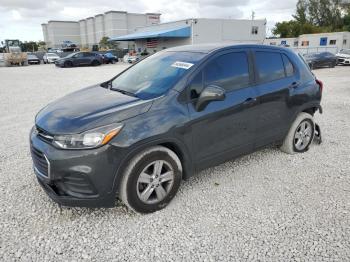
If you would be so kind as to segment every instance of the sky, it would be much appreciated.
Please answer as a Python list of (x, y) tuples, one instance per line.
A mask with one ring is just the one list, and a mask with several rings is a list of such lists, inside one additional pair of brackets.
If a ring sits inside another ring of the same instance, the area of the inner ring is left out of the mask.
[(297, 0), (281, 0), (277, 1), (273, 0), (86, 0), (82, 1), (76, 0), (43, 0), (39, 1), (21, 0), (0, 0), (0, 41), (7, 39), (19, 39), (22, 41), (39, 40), (43, 40), (41, 25), (49, 20), (70, 20), (77, 21), (101, 13), (111, 10), (145, 13), (148, 12), (154, 12), (161, 13), (161, 22), (165, 22), (188, 18), (221, 18), (244, 19), (250, 19), (253, 10), (257, 19), (267, 19), (267, 34), (271, 36), (271, 30), (276, 22), (292, 19), (292, 14), (294, 13)]

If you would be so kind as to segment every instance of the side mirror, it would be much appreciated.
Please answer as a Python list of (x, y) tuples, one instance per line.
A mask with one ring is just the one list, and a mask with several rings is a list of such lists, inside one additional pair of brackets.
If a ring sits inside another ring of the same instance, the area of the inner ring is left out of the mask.
[(225, 99), (225, 90), (222, 88), (218, 86), (214, 85), (208, 85), (210, 86), (205, 87), (203, 91), (201, 93), (195, 105), (196, 112), (197, 111), (201, 111), (212, 101), (221, 101)]

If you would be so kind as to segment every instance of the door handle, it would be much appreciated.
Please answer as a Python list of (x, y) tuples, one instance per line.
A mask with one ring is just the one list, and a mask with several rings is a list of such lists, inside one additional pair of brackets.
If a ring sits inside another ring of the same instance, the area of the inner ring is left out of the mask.
[(245, 105), (249, 105), (253, 104), (258, 100), (255, 98), (248, 98), (242, 103)]
[(298, 82), (294, 82), (288, 87), (292, 88), (296, 88), (300, 85), (299, 84)]

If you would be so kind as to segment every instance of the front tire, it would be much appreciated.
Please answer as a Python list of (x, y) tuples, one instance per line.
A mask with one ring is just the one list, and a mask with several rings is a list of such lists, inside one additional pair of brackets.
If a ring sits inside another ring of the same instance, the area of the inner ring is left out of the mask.
[(73, 67), (73, 63), (71, 61), (67, 61), (65, 62), (64, 63), (64, 67), (68, 68)]
[(176, 154), (169, 149), (162, 146), (154, 146), (139, 153), (130, 161), (123, 175), (119, 190), (119, 197), (128, 208), (136, 212), (143, 213), (149, 213), (157, 211), (164, 208), (173, 198), (177, 192), (181, 183), (182, 175), (182, 167), (181, 162)]
[(315, 124), (312, 115), (302, 112), (297, 117), (293, 123), (280, 149), (284, 152), (289, 154), (302, 153), (308, 151), (309, 147), (313, 140), (315, 132)]

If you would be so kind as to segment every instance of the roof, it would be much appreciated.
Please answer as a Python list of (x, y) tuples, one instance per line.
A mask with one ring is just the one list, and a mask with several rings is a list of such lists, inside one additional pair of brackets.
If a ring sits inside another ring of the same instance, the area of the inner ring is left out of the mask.
[(124, 41), (141, 39), (154, 38), (183, 38), (190, 37), (191, 35), (191, 27), (189, 26), (178, 26), (176, 27), (145, 32), (137, 32), (132, 34), (120, 36), (118, 37), (113, 37), (109, 40), (111, 41)]
[(284, 49), (282, 50), (290, 49), (283, 47), (272, 46), (260, 44), (241, 44), (225, 43), (213, 43), (211, 44), (205, 44), (185, 45), (166, 49), (166, 51), (187, 52), (195, 52), (206, 53), (210, 53), (217, 50), (229, 48), (259, 48), (268, 49), (279, 50)]
[(103, 14), (116, 13), (128, 13), (125, 11), (119, 11), (111, 10), (106, 12)]
[(55, 20), (49, 20), (48, 23), (79, 23), (76, 21), (69, 21)]
[(325, 36), (323, 35), (328, 36), (336, 35), (345, 34), (349, 34), (350, 32), (346, 31), (342, 31), (344, 32), (333, 32), (319, 33), (309, 34), (305, 34), (299, 35), (299, 39), (300, 37), (304, 37), (317, 36), (315, 37), (321, 36)]

